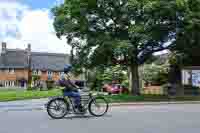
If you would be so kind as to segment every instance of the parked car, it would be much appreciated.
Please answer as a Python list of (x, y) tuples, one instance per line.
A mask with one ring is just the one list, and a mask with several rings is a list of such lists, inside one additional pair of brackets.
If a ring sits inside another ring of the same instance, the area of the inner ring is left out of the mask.
[(103, 87), (103, 91), (106, 92), (108, 92), (110, 94), (117, 94), (124, 93), (122, 94), (127, 93), (125, 94), (129, 93), (129, 92), (128, 88), (125, 87), (120, 84), (105, 84)]

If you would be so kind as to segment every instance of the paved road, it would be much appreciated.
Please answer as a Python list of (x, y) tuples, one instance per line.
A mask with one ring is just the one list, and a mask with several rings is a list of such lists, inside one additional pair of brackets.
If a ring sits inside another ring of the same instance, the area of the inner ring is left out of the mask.
[(0, 129), (0, 133), (196, 133), (200, 132), (200, 104), (193, 104), (175, 105), (170, 105), (146, 106), (113, 107), (107, 115), (103, 117), (99, 118), (88, 116), (84, 117), (76, 116), (69, 116), (61, 120), (53, 120), (47, 116), (47, 113), (43, 110), (36, 110), (32, 111), (24, 110), (12, 110), (5, 112), (4, 111), (0, 112), (0, 122), (1, 124)]

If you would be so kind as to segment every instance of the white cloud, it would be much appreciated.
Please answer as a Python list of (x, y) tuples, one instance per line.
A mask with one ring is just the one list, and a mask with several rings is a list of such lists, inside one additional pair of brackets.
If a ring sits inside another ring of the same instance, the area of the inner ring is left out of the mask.
[(66, 44), (66, 40), (64, 39), (61, 40), (56, 37), (55, 32), (53, 26), (53, 20), (50, 16), (50, 13), (48, 9), (34, 10), (30, 9), (28, 6), (15, 2), (0, 2), (0, 41), (4, 41), (8, 43), (8, 47), (13, 48), (25, 48), (28, 43), (31, 43), (33, 52), (34, 51), (43, 51), (50, 52), (69, 53), (71, 47)]
[(55, 3), (55, 5), (59, 5), (64, 3), (64, 0), (56, 0)]

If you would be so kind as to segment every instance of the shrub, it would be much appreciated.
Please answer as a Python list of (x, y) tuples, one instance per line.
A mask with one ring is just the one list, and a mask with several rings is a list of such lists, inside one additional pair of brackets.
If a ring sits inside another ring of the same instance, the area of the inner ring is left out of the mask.
[(129, 81), (128, 80), (124, 80), (122, 83), (122, 87), (123, 86), (127, 88), (129, 88)]
[(146, 64), (142, 67), (144, 68), (140, 70), (141, 79), (145, 81), (146, 85), (148, 84), (155, 85), (162, 85), (168, 82), (168, 65), (166, 64), (162, 65), (158, 65), (154, 63), (152, 64)]
[(189, 95), (198, 95), (200, 92), (199, 93), (200, 89), (200, 88), (195, 86), (189, 85), (184, 85), (184, 94)]
[(27, 89), (27, 91), (29, 91), (36, 90), (34, 88), (29, 86)]
[(47, 87), (49, 90), (53, 88), (54, 86), (54, 81), (52, 80), (47, 80), (46, 83), (47, 83)]
[(164, 96), (165, 95), (168, 95), (168, 90), (171, 86), (168, 82), (167, 84), (163, 84), (161, 87), (163, 91)]
[(184, 89), (189, 90), (198, 90), (200, 88), (195, 86), (189, 85), (184, 85)]

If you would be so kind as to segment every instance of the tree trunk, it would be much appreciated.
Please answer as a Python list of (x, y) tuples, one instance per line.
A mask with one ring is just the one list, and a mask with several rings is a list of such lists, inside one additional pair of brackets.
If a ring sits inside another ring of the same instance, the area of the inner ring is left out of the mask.
[(129, 82), (131, 89), (131, 91), (133, 95), (140, 95), (139, 80), (139, 68), (138, 70), (139, 66), (136, 64), (137, 65), (132, 64), (130, 67), (130, 69)]
[(169, 83), (172, 85), (173, 89), (176, 89), (174, 90), (176, 93), (176, 95), (183, 96), (184, 94), (184, 89), (182, 85), (181, 70), (181, 68), (179, 66), (175, 65), (171, 65), (170, 68), (169, 77), (170, 75), (169, 79)]
[(128, 73), (127, 77), (128, 75), (129, 87), (129, 92), (132, 92), (132, 85), (133, 87), (132, 83), (132, 79), (131, 68), (132, 67), (128, 66)]

